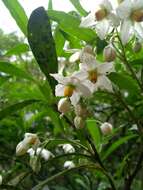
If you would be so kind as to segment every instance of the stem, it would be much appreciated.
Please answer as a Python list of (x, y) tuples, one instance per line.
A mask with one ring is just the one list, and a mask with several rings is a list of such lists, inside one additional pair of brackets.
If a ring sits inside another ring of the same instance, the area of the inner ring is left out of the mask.
[[(122, 50), (122, 54), (123, 52), (122, 56), (120, 56), (119, 55), (120, 60), (124, 63), (132, 75), (132, 76), (137, 82), (137, 83), (143, 93), (143, 87), (141, 83), (137, 77), (135, 73), (127, 59), (125, 49), (120, 37), (117, 30), (116, 31), (118, 40), (119, 40)], [(121, 53), (119, 54), (121, 55)]]

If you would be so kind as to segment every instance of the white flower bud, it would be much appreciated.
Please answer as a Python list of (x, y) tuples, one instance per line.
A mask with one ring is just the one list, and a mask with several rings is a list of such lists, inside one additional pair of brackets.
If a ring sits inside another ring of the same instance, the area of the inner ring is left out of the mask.
[(64, 98), (60, 99), (60, 101), (58, 103), (58, 111), (59, 111), (64, 114), (68, 112), (69, 112), (69, 111), (71, 107), (71, 105), (68, 99), (69, 98)]
[(74, 165), (73, 161), (66, 161), (64, 164), (64, 168), (70, 169), (75, 167), (75, 163)]
[(2, 185), (2, 181), (3, 181), (2, 175), (0, 175), (0, 185)]
[(74, 119), (74, 124), (77, 129), (83, 128), (85, 124), (84, 119), (83, 121), (82, 117), (76, 116)]
[(135, 42), (134, 46), (133, 47), (133, 52), (137, 53), (141, 51), (140, 50), (142, 49), (142, 44), (139, 42)]
[(74, 153), (75, 151), (74, 147), (72, 145), (68, 144), (64, 144), (63, 147), (62, 147), (65, 153)]
[(28, 144), (25, 144), (24, 141), (22, 141), (17, 145), (16, 150), (16, 154), (17, 156), (21, 156), (25, 154), (26, 154), (27, 151), (29, 147)]
[(103, 135), (107, 135), (111, 133), (113, 128), (111, 124), (107, 122), (103, 123), (100, 127), (101, 131), (103, 134)]
[(114, 49), (111, 45), (109, 45), (105, 47), (103, 53), (103, 54), (105, 61), (110, 62), (114, 61), (116, 57), (116, 53)]
[(41, 167), (41, 163), (39, 158), (37, 157), (39, 156), (33, 156), (31, 157), (30, 158), (30, 165), (33, 171), (37, 173), (40, 171)]

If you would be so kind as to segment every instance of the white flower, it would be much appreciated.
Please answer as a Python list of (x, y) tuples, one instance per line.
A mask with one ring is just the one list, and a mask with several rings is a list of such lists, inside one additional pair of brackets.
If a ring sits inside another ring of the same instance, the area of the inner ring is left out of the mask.
[(64, 164), (64, 168), (70, 169), (75, 167), (75, 163), (74, 165), (73, 161), (66, 161)]
[(34, 148), (35, 149), (39, 146), (40, 142), (40, 141), (37, 135), (35, 134), (29, 133), (25, 133), (25, 135), (23, 141), (22, 141), (19, 143), (18, 144), (16, 148), (16, 155), (19, 156), (24, 155), (30, 147)]
[(110, 43), (109, 45), (105, 47), (103, 53), (104, 59), (106, 62), (110, 62), (115, 60), (116, 56), (116, 52)]
[(78, 116), (77, 115), (74, 119), (74, 124), (77, 129), (80, 129), (84, 127), (85, 126), (85, 122), (82, 117)]
[(141, 23), (143, 20), (143, 0), (124, 0), (119, 6), (117, 9), (117, 15), (119, 16), (122, 21), (121, 28), (121, 39), (123, 44), (125, 45), (134, 34), (139, 40), (143, 40), (143, 28), (141, 24)]
[(114, 71), (113, 62), (109, 62), (101, 64), (95, 58), (93, 61), (85, 63), (81, 63), (80, 66), (80, 71), (75, 75), (81, 79), (79, 80), (83, 80), (85, 85), (86, 85), (91, 88), (90, 89), (92, 93), (99, 89), (104, 90), (112, 91), (112, 86), (111, 82), (106, 75)]
[(97, 34), (102, 41), (106, 36), (106, 35), (109, 31), (110, 27), (117, 27), (119, 24), (119, 20), (115, 14), (113, 13), (113, 9), (111, 3), (110, 4), (109, 0), (102, 0), (102, 1), (98, 8), (95, 8), (97, 9), (90, 12), (88, 16), (83, 19), (80, 25), (82, 27), (94, 27), (96, 30)]
[(74, 153), (75, 151), (74, 147), (70, 144), (64, 144), (62, 147), (65, 153)]
[(36, 155), (40, 155), (43, 159), (47, 161), (48, 159), (49, 161), (49, 158), (54, 156), (49, 150), (42, 148), (38, 147), (40, 148), (38, 148), (35, 150), (32, 148), (28, 149), (27, 154), (28, 152), (31, 157), (35, 155), (36, 153)]
[(101, 131), (103, 134), (104, 135), (110, 134), (111, 133), (113, 128), (111, 124), (107, 122), (103, 123), (100, 127)]
[(2, 175), (0, 175), (0, 185), (2, 185), (2, 181), (3, 181)]
[(88, 97), (92, 94), (91, 93), (87, 86), (85, 86), (85, 85), (81, 83), (80, 79), (76, 77), (76, 72), (71, 75), (72, 76), (67, 76), (65, 77), (59, 74), (51, 74), (51, 76), (52, 76), (60, 83), (56, 86), (55, 91), (55, 95), (58, 96), (63, 97), (61, 96), (69, 97), (71, 101), (72, 105), (76, 105), (79, 101), (81, 96)]

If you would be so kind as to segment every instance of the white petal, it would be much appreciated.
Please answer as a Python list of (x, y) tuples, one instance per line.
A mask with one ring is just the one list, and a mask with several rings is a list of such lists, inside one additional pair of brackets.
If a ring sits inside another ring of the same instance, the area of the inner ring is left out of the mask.
[(112, 87), (112, 83), (111, 82), (105, 75), (102, 75), (98, 77), (97, 84), (98, 88), (102, 90), (107, 90), (111, 92), (113, 91)]
[(80, 99), (80, 94), (78, 92), (74, 91), (73, 95), (70, 97), (71, 103), (73, 106), (77, 105)]
[(70, 56), (69, 61), (72, 63), (78, 61), (80, 57), (80, 51), (77, 52)]
[(104, 40), (109, 30), (110, 24), (108, 20), (106, 19), (103, 20), (97, 23), (95, 27), (97, 34), (101, 40)]
[(90, 87), (90, 92), (93, 93), (97, 90), (97, 84), (95, 82), (95, 84), (90, 81), (91, 80), (86, 80), (85, 82), (84, 80), (84, 85), (88, 87)]
[(75, 72), (74, 76), (80, 80), (81, 81), (83, 81), (87, 79), (88, 78), (88, 74), (87, 71), (81, 70), (82, 71)]
[(107, 18), (108, 18), (108, 19), (110, 23), (113, 27), (117, 27), (120, 23), (120, 19), (113, 13), (110, 13)]
[(106, 62), (108, 63), (101, 64), (98, 66), (97, 71), (99, 74), (105, 74), (113, 72), (113, 67), (114, 69), (113, 62)]
[(141, 23), (137, 23), (136, 21), (135, 26), (135, 34), (140, 41), (143, 41), (143, 25), (142, 27)]
[(94, 25), (95, 25), (95, 14), (96, 13), (92, 12), (90, 13), (84, 18), (83, 19), (80, 24), (80, 27), (90, 27)]
[(64, 96), (64, 85), (58, 84), (57, 86), (56, 84), (55, 91), (55, 95), (57, 96), (61, 96), (59, 97)]
[(124, 20), (121, 26), (121, 38), (122, 42), (124, 45), (128, 42), (130, 37), (131, 37), (132, 31), (132, 22), (129, 20)]
[(80, 83), (78, 84), (77, 85), (77, 91), (82, 94), (83, 97), (87, 97), (91, 96), (91, 91), (88, 89), (91, 87), (88, 87)]
[(132, 6), (130, 0), (126, 0), (124, 1), (120, 4), (116, 10), (117, 14), (121, 19), (125, 19), (129, 18), (132, 10)]
[(57, 74), (50, 74), (51, 76), (55, 78), (55, 80), (59, 81), (58, 82), (58, 83), (63, 84), (67, 84), (69, 79), (68, 77), (65, 77), (60, 74), (56, 73)]
[(102, 3), (99, 5), (104, 8), (109, 12), (113, 11), (112, 10), (112, 5), (109, 0), (102, 0)]

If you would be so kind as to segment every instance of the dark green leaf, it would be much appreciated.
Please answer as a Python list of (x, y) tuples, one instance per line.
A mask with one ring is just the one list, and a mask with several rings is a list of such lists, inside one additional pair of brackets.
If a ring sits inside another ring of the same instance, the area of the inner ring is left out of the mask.
[(26, 37), (27, 35), (27, 27), (28, 19), (25, 12), (23, 8), (18, 1), (19, 0), (2, 0), (5, 5), (8, 9), (15, 20), (17, 24), (21, 30), (25, 35)]
[(57, 57), (56, 53), (55, 44), (52, 35), (50, 21), (48, 16), (46, 12), (43, 7), (40, 7), (33, 11), (30, 17), (28, 24), (28, 40), (33, 53), (38, 63), (40, 68), (45, 75), (49, 81), (51, 85), (55, 85), (55, 82), (53, 78), (51, 77), (50, 77), (49, 73), (56, 73), (58, 69)]

